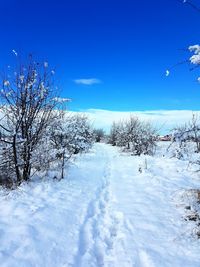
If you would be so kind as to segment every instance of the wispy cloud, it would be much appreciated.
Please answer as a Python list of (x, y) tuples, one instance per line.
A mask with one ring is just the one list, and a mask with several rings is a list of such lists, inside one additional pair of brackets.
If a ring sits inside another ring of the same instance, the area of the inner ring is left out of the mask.
[(73, 81), (77, 84), (88, 85), (98, 84), (101, 83), (101, 80), (96, 78), (88, 78), (86, 79), (76, 79)]

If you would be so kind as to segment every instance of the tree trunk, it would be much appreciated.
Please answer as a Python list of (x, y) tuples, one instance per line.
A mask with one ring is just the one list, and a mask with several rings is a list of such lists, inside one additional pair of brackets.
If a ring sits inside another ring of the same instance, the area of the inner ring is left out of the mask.
[(61, 179), (65, 178), (64, 177), (64, 173), (65, 161), (65, 150), (62, 154), (62, 159), (61, 172)]
[(12, 145), (13, 149), (13, 153), (14, 161), (15, 171), (17, 179), (17, 183), (20, 184), (22, 182), (22, 178), (20, 172), (18, 164), (17, 152), (16, 147), (16, 135), (13, 136), (13, 141)]

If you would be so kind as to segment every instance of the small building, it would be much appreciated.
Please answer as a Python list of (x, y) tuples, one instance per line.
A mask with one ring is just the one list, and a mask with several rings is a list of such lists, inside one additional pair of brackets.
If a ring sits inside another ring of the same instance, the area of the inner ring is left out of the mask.
[(162, 136), (159, 136), (158, 139), (160, 141), (172, 141), (172, 135), (166, 135)]

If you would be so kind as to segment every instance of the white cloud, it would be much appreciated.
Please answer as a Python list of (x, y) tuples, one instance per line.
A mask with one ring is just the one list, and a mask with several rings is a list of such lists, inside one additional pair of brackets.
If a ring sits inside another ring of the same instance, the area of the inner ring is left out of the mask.
[(135, 115), (144, 120), (152, 122), (153, 124), (160, 132), (162, 134), (168, 133), (170, 130), (176, 126), (183, 124), (188, 121), (192, 118), (192, 114), (199, 114), (200, 117), (200, 111), (184, 110), (164, 110), (142, 111), (114, 111), (94, 109), (89, 109), (82, 112), (82, 113), (86, 114), (90, 118), (93, 123), (94, 127), (101, 128), (105, 129), (105, 131), (109, 132), (110, 126), (111, 126), (113, 121), (118, 121), (126, 119), (130, 117), (130, 115)]
[(73, 81), (77, 84), (90, 85), (102, 83), (100, 82), (102, 81), (96, 78), (89, 78), (87, 79), (76, 79)]

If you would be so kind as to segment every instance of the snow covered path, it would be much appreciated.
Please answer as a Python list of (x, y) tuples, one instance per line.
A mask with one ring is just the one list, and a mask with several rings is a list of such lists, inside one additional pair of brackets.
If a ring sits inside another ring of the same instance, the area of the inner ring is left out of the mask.
[(36, 182), (21, 186), (18, 190), (10, 192), (0, 191), (0, 267), (7, 267), (80, 267), (98, 267), (102, 266), (109, 267), (159, 267), (200, 266), (199, 241), (194, 240), (187, 235), (188, 228), (181, 216), (182, 209), (177, 198), (184, 188), (197, 188), (200, 183), (200, 178), (186, 170), (185, 163), (178, 160), (156, 157), (134, 157), (119, 153), (118, 149), (104, 144), (96, 144), (90, 153), (78, 157), (75, 164), (71, 166), (67, 178), (60, 182), (46, 181), (40, 183)]

